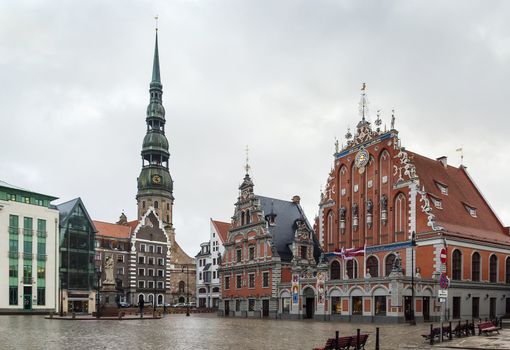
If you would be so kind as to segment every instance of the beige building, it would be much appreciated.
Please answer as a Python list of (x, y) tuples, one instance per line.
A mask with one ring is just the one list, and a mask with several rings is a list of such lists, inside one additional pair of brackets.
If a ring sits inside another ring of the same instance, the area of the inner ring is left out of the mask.
[(59, 211), (50, 203), (57, 198), (28, 190), (0, 181), (0, 313), (47, 313), (58, 309), (58, 235)]

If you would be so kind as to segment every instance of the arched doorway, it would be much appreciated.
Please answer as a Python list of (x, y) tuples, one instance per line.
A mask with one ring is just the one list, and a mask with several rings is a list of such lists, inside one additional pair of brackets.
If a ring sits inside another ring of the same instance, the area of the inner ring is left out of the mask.
[(314, 317), (315, 305), (315, 293), (313, 289), (309, 287), (308, 287), (303, 290), (303, 298), (305, 311), (304, 318), (308, 319), (312, 319)]

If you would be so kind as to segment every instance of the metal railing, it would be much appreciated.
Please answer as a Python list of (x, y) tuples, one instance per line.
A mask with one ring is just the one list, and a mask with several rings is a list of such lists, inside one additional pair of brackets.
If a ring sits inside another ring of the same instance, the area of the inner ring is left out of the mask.
[(9, 234), (18, 235), (19, 235), (19, 231), (21, 230), (17, 227), (9, 226), (8, 230)]
[(25, 259), (27, 259), (31, 260), (33, 258), (33, 254), (31, 253), (29, 253), (23, 252), (23, 258)]
[(33, 236), (33, 230), (29, 229), (23, 229), (23, 234), (26, 236)]
[(45, 254), (37, 254), (37, 260), (42, 261), (46, 261), (47, 259), (47, 255)]
[(8, 254), (9, 258), (15, 258), (15, 259), (19, 258), (19, 252), (15, 251), (9, 251)]

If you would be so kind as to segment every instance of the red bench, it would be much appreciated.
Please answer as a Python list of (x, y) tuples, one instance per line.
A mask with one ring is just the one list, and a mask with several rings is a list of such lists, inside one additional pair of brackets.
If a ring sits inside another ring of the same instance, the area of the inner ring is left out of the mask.
[(483, 322), (478, 325), (479, 333), (480, 336), (483, 332), (486, 335), (495, 331), (496, 332), (499, 334), (499, 328), (495, 326), (494, 325), (492, 322)]
[(360, 334), (359, 343), (358, 342), (357, 336), (353, 336), (351, 337), (350, 346), (353, 349), (365, 349), (365, 345), (367, 341), (368, 337), (368, 334)]

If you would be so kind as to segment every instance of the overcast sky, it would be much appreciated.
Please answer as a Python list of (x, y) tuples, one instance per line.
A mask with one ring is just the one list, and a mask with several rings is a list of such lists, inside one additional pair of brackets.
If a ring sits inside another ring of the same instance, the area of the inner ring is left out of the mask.
[(510, 225), (509, 149), (510, 45), (510, 2), (498, 1), (235, 1), (16, 1), (0, 1), (0, 180), (61, 198), (55, 204), (80, 196), (93, 219), (114, 222), (124, 210), (129, 219), (136, 219), (136, 180), (141, 168), (141, 144), (146, 130), (145, 111), (148, 104), (154, 42), (154, 15), (159, 14), (160, 62), (166, 112), (166, 134), (170, 143), (170, 171), (174, 180), (174, 224), (179, 244), (193, 257), (199, 250), (199, 243), (209, 238), (209, 217), (229, 222), (244, 173), (245, 147), (249, 144), (252, 176), (257, 194), (284, 199), (299, 193), (309, 221), (316, 215), (321, 188), (325, 183), (332, 164), (335, 136), (343, 143), (347, 127), (357, 124), (360, 83), (366, 82), (373, 121), (378, 108), (388, 126), (392, 107), (396, 109), (396, 127), (406, 148), (432, 158), (447, 155), (449, 163), (458, 167), (461, 155), (454, 150), (463, 145), (468, 170), (504, 224)]

